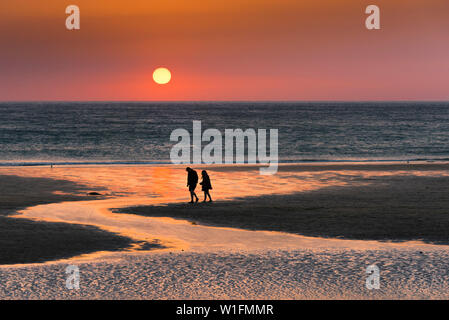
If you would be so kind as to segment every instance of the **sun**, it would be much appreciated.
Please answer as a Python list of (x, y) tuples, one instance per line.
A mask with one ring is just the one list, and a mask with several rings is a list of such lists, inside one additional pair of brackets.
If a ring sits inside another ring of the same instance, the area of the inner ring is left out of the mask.
[(171, 79), (171, 73), (168, 69), (163, 67), (158, 67), (153, 73), (153, 80), (158, 84), (167, 84)]

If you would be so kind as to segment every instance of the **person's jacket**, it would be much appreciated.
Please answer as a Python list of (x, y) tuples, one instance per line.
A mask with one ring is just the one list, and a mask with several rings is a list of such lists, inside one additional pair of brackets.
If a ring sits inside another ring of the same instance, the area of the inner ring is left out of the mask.
[(192, 170), (188, 172), (187, 185), (191, 186), (192, 185), (196, 185), (198, 182), (198, 175), (196, 171)]

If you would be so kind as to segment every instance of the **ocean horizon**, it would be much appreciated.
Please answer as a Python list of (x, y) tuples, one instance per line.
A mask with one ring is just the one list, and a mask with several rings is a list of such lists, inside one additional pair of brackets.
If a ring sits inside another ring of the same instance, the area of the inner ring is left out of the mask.
[(328, 162), (436, 161), (449, 161), (449, 151), (446, 147), (449, 143), (449, 102), (9, 102), (0, 104), (0, 111), (3, 115), (0, 120), (0, 166), (90, 165), (151, 164), (170, 164), (170, 148), (177, 142), (170, 141), (170, 133), (179, 127), (192, 132), (192, 120), (202, 120), (202, 129), (215, 128), (222, 132), (226, 129), (279, 129), (279, 163)]

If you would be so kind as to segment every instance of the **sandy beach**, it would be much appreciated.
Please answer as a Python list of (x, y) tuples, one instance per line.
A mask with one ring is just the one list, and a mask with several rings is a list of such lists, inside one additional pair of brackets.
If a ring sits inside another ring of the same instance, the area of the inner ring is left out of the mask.
[[(342, 164), (282, 164), (277, 175), (269, 177), (260, 176), (255, 166), (207, 166), (212, 180), (214, 203), (189, 205), (183, 166), (95, 166), (73, 167), (0, 167), (0, 184), (2, 188), (1, 219), (14, 224), (17, 238), (29, 239), (26, 247), (31, 252), (37, 248), (42, 259), (33, 261), (32, 255), (25, 261), (9, 253), (2, 255), (0, 297), (4, 299), (65, 299), (70, 298), (135, 299), (307, 299), (360, 298), (389, 299), (393, 298), (430, 299), (447, 298), (448, 276), (445, 265), (449, 251), (447, 229), (449, 222), (447, 218), (449, 178), (448, 163), (346, 163)], [(71, 263), (80, 267), (81, 289), (72, 291), (65, 288), (65, 267)], [(375, 263), (381, 271), (381, 290), (366, 290), (366, 267)], [(14, 253), (23, 244), (5, 236), (0, 241)], [(40, 243), (36, 239), (59, 244), (56, 248)], [(13, 185), (25, 185), (29, 187), (14, 189)], [(87, 195), (94, 191), (101, 195)]]
[[(63, 305), (64, 310), (93, 315), (80, 304), (99, 305), (99, 316), (105, 317), (105, 311), (128, 317), (140, 307), (147, 318), (163, 313), (164, 318), (260, 318), (285, 319), (304, 316), (308, 303), (276, 300), (449, 300), (449, 0), (408, 1), (262, 0), (125, 1), (113, 0), (0, 0), (0, 116), (0, 300), (71, 300)], [(310, 303), (311, 313), (351, 316), (392, 314), (381, 309), (384, 303), (414, 314), (414, 307), (397, 302), (356, 303), (365, 312), (358, 312), (347, 303), (331, 303)], [(30, 311), (29, 305), (52, 305), (42, 315), (54, 313), (53, 303), (27, 303), (5, 301), (15, 311)], [(122, 301), (77, 303), (72, 300), (131, 300), (158, 300), (133, 303)], [(244, 302), (207, 300), (250, 300)]]

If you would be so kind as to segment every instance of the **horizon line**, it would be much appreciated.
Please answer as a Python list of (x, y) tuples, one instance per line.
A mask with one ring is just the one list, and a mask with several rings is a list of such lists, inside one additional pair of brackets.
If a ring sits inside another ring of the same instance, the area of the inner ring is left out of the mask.
[(335, 103), (359, 103), (363, 102), (368, 103), (374, 103), (391, 102), (395, 103), (408, 102), (449, 102), (449, 99), (445, 100), (433, 99), (422, 100), (408, 99), (380, 100), (363, 100), (365, 99), (357, 100), (345, 100), (341, 99), (329, 100), (293, 100), (288, 99), (284, 100), (253, 100), (249, 99), (235, 100), (229, 100), (0, 100), (0, 103), (106, 103), (121, 103), (125, 102), (132, 103), (209, 103), (214, 102), (237, 103), (313, 103), (326, 103), (330, 102)]

